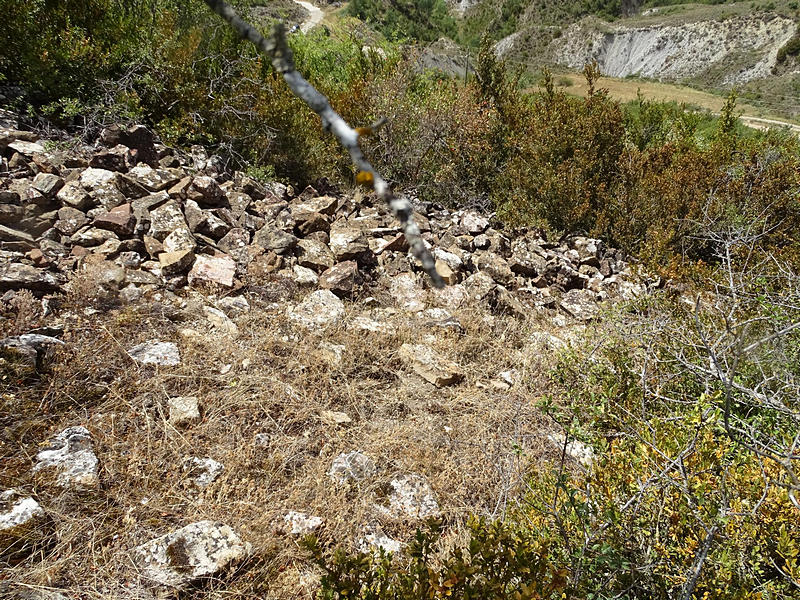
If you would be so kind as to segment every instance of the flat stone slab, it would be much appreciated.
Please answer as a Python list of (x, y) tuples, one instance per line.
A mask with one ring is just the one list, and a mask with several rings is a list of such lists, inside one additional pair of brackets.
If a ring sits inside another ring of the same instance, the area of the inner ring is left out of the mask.
[(139, 344), (128, 350), (128, 354), (137, 362), (144, 365), (175, 366), (180, 364), (181, 360), (179, 350), (175, 343), (156, 340), (152, 340)]
[(458, 383), (464, 378), (464, 373), (457, 364), (441, 356), (429, 347), (421, 344), (403, 344), (399, 351), (399, 357), (411, 367), (413, 371), (426, 380), (438, 387), (442, 387)]
[(207, 520), (193, 523), (133, 549), (132, 556), (144, 578), (155, 584), (180, 588), (199, 578), (215, 575), (233, 562), (243, 559), (249, 551), (249, 545), (245, 544), (231, 527), (225, 524)]
[(387, 513), (396, 518), (402, 518), (423, 519), (438, 516), (441, 512), (433, 491), (426, 478), (417, 474), (407, 474), (392, 480), (389, 485), (392, 489), (388, 499), (389, 503)]
[(200, 421), (201, 418), (199, 410), (199, 398), (192, 396), (174, 397), (168, 400), (169, 416), (169, 422), (175, 426), (185, 426)]
[(344, 304), (335, 294), (328, 290), (319, 290), (312, 293), (294, 308), (288, 308), (287, 313), (290, 321), (299, 327), (310, 330), (323, 328), (336, 323), (343, 317), (345, 310)]
[(223, 286), (229, 288), (233, 287), (236, 270), (236, 262), (229, 256), (217, 256), (197, 255), (191, 270), (189, 273), (188, 278), (190, 284), (197, 280), (209, 281)]
[(296, 511), (289, 511), (284, 517), (284, 524), (291, 535), (307, 535), (311, 533), (321, 526), (323, 522), (323, 518), (316, 516), (311, 516), (305, 513)]
[(358, 451), (353, 451), (349, 453), (342, 453), (334, 459), (328, 474), (333, 480), (342, 483), (348, 481), (361, 481), (373, 477), (376, 472), (376, 467), (371, 458)]

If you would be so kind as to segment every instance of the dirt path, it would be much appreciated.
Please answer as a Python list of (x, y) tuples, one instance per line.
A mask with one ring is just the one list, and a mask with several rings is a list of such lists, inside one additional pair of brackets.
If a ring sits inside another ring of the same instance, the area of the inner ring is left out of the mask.
[[(608, 89), (611, 96), (622, 102), (635, 100), (639, 91), (646, 99), (658, 101), (673, 101), (708, 110), (715, 114), (719, 113), (725, 102), (724, 97), (685, 86), (648, 81), (602, 77), (598, 86)], [(771, 126), (787, 127), (800, 136), (800, 125), (787, 120), (781, 119), (758, 107), (739, 100), (737, 104), (737, 112), (741, 111), (740, 121), (749, 126), (758, 129), (767, 129)], [(582, 74), (575, 72), (554, 74), (555, 84), (570, 94), (585, 96), (587, 92), (587, 84)]]
[(309, 18), (300, 26), (300, 30), (305, 33), (321, 22), (324, 17), (323, 11), (309, 2), (302, 0), (294, 0), (294, 2), (301, 6), (310, 13)]
[(800, 135), (800, 125), (790, 123), (778, 120), (761, 118), (742, 115), (739, 119), (748, 126), (753, 128), (766, 130), (773, 126), (788, 127), (795, 135)]

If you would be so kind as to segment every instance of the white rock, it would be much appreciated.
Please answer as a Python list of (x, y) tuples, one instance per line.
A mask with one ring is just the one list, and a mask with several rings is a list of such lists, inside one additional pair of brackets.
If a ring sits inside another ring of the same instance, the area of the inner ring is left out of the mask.
[(336, 323), (344, 316), (345, 310), (343, 302), (334, 294), (328, 290), (319, 290), (310, 294), (297, 306), (287, 308), (287, 314), (290, 321), (297, 326), (309, 330), (321, 329)]
[(217, 574), (232, 562), (243, 559), (249, 552), (249, 545), (244, 543), (230, 526), (210, 521), (201, 521), (186, 526), (176, 531), (155, 539), (134, 549), (132, 555), (144, 578), (154, 583), (174, 587), (182, 587), (196, 579)]
[(182, 426), (200, 421), (199, 402), (197, 397), (192, 396), (190, 397), (173, 397), (168, 400), (169, 414), (169, 420), (172, 425), (178, 426)]
[(45, 515), (44, 511), (37, 501), (29, 496), (25, 496), (15, 489), (10, 489), (0, 493), (0, 539), (9, 535), (13, 535), (13, 529), (28, 527), (35, 524)]
[(164, 342), (157, 340), (150, 340), (150, 341), (139, 344), (130, 349), (128, 353), (136, 362), (146, 365), (175, 366), (181, 363), (180, 354), (177, 345), (171, 342)]
[(92, 190), (112, 185), (116, 181), (117, 175), (115, 172), (109, 170), (96, 168), (87, 168), (80, 174), (80, 183), (86, 188)]
[(473, 211), (466, 211), (461, 219), (461, 225), (472, 235), (482, 234), (489, 226), (489, 220), (486, 218)]
[(41, 144), (33, 142), (29, 142), (21, 140), (16, 140), (10, 143), (7, 147), (15, 152), (17, 152), (26, 156), (32, 156), (36, 154), (45, 152), (45, 148)]
[(445, 263), (455, 272), (459, 271), (463, 266), (463, 261), (455, 254), (436, 247), (433, 251), (433, 255), (435, 259), (440, 260)]
[(352, 325), (356, 328), (363, 331), (368, 331), (377, 333), (396, 334), (397, 329), (393, 324), (385, 322), (377, 321), (365, 316), (357, 316), (352, 321)]
[(312, 287), (317, 285), (319, 281), (319, 278), (315, 271), (306, 267), (298, 265), (294, 265), (292, 269), (295, 282), (301, 286), (308, 287)]
[(373, 552), (376, 550), (382, 550), (387, 553), (399, 553), (402, 549), (404, 544), (387, 536), (380, 525), (376, 523), (370, 525), (365, 528), (365, 533), (361, 540), (359, 548), (362, 552)]
[(376, 472), (376, 467), (373, 461), (369, 457), (358, 451), (353, 451), (349, 453), (342, 453), (333, 461), (328, 474), (333, 480), (340, 482), (345, 482), (349, 480), (360, 481), (373, 477)]
[(289, 529), (289, 533), (293, 535), (308, 535), (322, 525), (323, 519), (317, 516), (310, 516), (305, 513), (295, 511), (291, 511), (284, 516), (284, 522)]
[(188, 276), (188, 280), (190, 284), (197, 280), (202, 280), (212, 282), (230, 288), (234, 286), (234, 278), (236, 270), (236, 262), (229, 256), (217, 256), (197, 255), (192, 268)]
[[(589, 446), (577, 440), (572, 440), (567, 443), (566, 448), (566, 454), (583, 465), (587, 467), (591, 466), (595, 458), (594, 450)], [(560, 433), (555, 434), (548, 434), (547, 438), (560, 449), (564, 449), (565, 436)]]
[(398, 307), (409, 312), (418, 312), (424, 310), (426, 306), (425, 301), (426, 294), (418, 282), (416, 276), (412, 273), (400, 273), (392, 278), (389, 286), (392, 297), (394, 297)]
[(349, 424), (353, 421), (346, 413), (337, 411), (324, 410), (320, 412), (320, 419), (327, 424), (334, 426)]
[(330, 364), (330, 366), (337, 366), (341, 365), (346, 346), (323, 341), (319, 344), (318, 351), (322, 358)]
[(441, 512), (433, 491), (426, 478), (417, 474), (407, 474), (393, 480), (389, 483), (393, 490), (389, 497), (389, 513), (396, 518), (405, 517), (417, 519), (424, 519), (430, 517), (438, 516)]
[(193, 480), (198, 487), (206, 487), (215, 481), (224, 470), (224, 465), (216, 460), (210, 458), (188, 457), (184, 462), (183, 469)]
[(93, 445), (90, 432), (82, 426), (77, 426), (65, 429), (49, 442), (48, 448), (39, 452), (36, 457), (37, 462), (32, 471), (37, 472), (53, 469), (57, 472), (56, 484), (63, 487), (84, 490), (97, 488), (99, 484), (98, 467), (98, 460), (93, 451)]

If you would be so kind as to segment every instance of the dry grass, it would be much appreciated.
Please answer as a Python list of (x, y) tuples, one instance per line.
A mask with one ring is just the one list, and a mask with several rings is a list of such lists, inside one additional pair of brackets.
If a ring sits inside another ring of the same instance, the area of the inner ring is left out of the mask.
[[(383, 517), (374, 505), (390, 480), (398, 474), (413, 472), (426, 475), (436, 493), (452, 536), (457, 537), (469, 512), (500, 517), (517, 496), (523, 472), (555, 451), (544, 437), (552, 428), (535, 404), (546, 390), (546, 371), (553, 358), (531, 335), (549, 326), (535, 319), (524, 323), (470, 305), (454, 311), (465, 333), (427, 327), (411, 314), (390, 311), (381, 318), (395, 325), (395, 333), (371, 333), (348, 326), (352, 317), (369, 312), (362, 302), (348, 303), (349, 314), (342, 325), (313, 336), (294, 329), (285, 316), (285, 304), (272, 305), (263, 292), (248, 296), (254, 310), (236, 321), (241, 333), (236, 340), (211, 333), (200, 309), (213, 301), (196, 293), (88, 316), (77, 310), (64, 317), (68, 345), (49, 374), (27, 382), (6, 382), (3, 409), (14, 416), (13, 433), (3, 438), (0, 484), (33, 491), (55, 522), (53, 545), (6, 572), (12, 582), (80, 591), (84, 598), (131, 598), (143, 595), (128, 551), (151, 538), (200, 519), (221, 520), (234, 527), (253, 548), (252, 557), (221, 582), (207, 582), (191, 592), (192, 597), (302, 598), (305, 556), (282, 526), (284, 514), (293, 509), (325, 518), (319, 534), (325, 544), (354, 546), (366, 524), (378, 521), (390, 537), (408, 539), (418, 523)], [(29, 469), (39, 444), (65, 427), (82, 424), (92, 431), (101, 467), (102, 490), (81, 496), (51, 488), (33, 479)], [(394, 356), (402, 344), (421, 340), (460, 364), (468, 375), (460, 385), (437, 389), (412, 373)], [(333, 485), (326, 473), (337, 454), (358, 449), (371, 457), (379, 468), (375, 479), (358, 484)], [(183, 364), (174, 368), (141, 367), (124, 350), (152, 338), (179, 342)], [(181, 473), (182, 462), (187, 456), (210, 457), (226, 465), (223, 474), (206, 489), (198, 489)], [(201, 398), (202, 422), (186, 428), (174, 428), (168, 421), (167, 398), (189, 394)], [(321, 341), (346, 346), (341, 364), (332, 364), (318, 348)], [(325, 410), (345, 411), (353, 422), (339, 427), (326, 423), (319, 414)], [(506, 391), (490, 383), (507, 369), (516, 369), (518, 384)], [(200, 338), (185, 336), (186, 327), (201, 332)], [(267, 444), (256, 443), (256, 434), (268, 434)]]
[[(718, 114), (727, 100), (724, 96), (681, 85), (664, 83), (631, 78), (620, 79), (603, 76), (600, 81), (600, 87), (608, 89), (610, 96), (623, 103), (637, 100), (639, 92), (646, 100), (681, 103)], [(569, 94), (584, 97), (588, 94), (588, 86), (585, 79), (580, 72), (558, 69), (556, 79), (556, 83)], [(737, 102), (737, 113), (741, 113), (745, 122), (749, 116), (756, 119), (774, 119), (776, 125), (784, 124), (797, 127), (785, 119), (781, 112), (749, 104), (741, 99)], [(528, 90), (532, 92), (541, 91), (537, 86)]]

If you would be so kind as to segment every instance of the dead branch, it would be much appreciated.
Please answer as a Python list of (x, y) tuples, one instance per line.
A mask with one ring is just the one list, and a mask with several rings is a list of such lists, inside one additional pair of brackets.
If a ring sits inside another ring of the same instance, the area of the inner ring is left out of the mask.
[(435, 261), (426, 246), (419, 229), (413, 218), (413, 208), (407, 197), (394, 195), (388, 184), (364, 157), (359, 145), (359, 136), (363, 133), (369, 133), (378, 125), (362, 130), (353, 129), (334, 111), (326, 97), (318, 91), (295, 69), (292, 52), (287, 43), (283, 26), (280, 22), (274, 26), (269, 40), (261, 35), (255, 27), (241, 19), (224, 0), (204, 0), (207, 5), (227, 22), (242, 38), (250, 41), (264, 54), (269, 57), (275, 70), (281, 74), (292, 91), (319, 115), (324, 129), (333, 133), (348, 152), (358, 171), (358, 181), (372, 186), (378, 196), (388, 204), (399, 221), (413, 253), (420, 262), (436, 288), (444, 288), (444, 282), (435, 269)]

